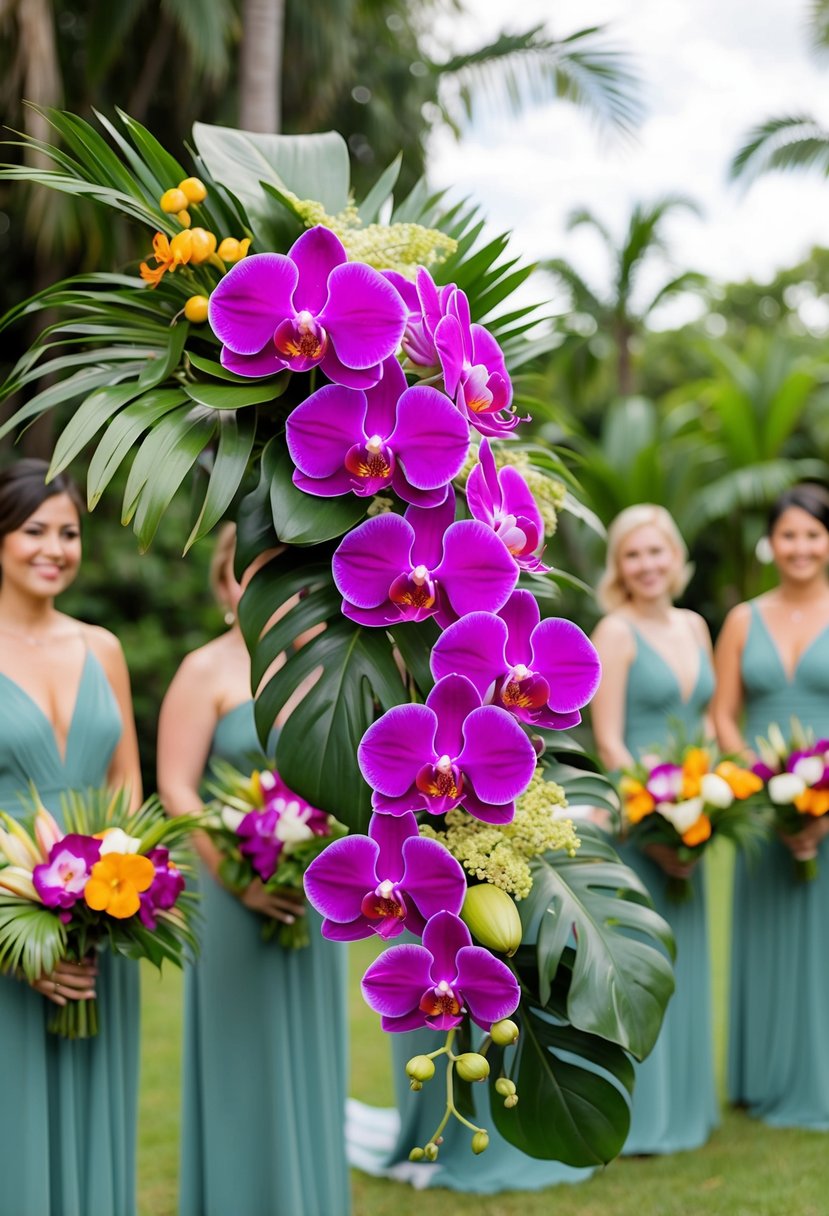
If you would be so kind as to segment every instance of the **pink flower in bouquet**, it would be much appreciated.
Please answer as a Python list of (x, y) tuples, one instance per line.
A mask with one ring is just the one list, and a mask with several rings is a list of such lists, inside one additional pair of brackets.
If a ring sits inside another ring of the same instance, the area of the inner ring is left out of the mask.
[(240, 853), (249, 858), (254, 869), (263, 881), (268, 881), (276, 871), (283, 849), (318, 836), (329, 835), (329, 822), (327, 814), (312, 806), (292, 792), (276, 773), (264, 772), (259, 774), (259, 782), (265, 802), (264, 810), (255, 809), (246, 814), (235, 831), (240, 840)]
[(50, 850), (48, 861), (35, 867), (32, 874), (32, 881), (42, 902), (46, 907), (67, 909), (72, 907), (82, 896), (93, 867), (100, 857), (101, 841), (89, 836), (77, 834), (68, 834), (54, 844)]
[(180, 871), (169, 859), (169, 849), (162, 847), (158, 847), (148, 851), (146, 857), (153, 863), (155, 874), (151, 885), (147, 890), (140, 893), (140, 903), (139, 916), (146, 929), (155, 930), (157, 926), (157, 913), (173, 907), (185, 886), (185, 881)]

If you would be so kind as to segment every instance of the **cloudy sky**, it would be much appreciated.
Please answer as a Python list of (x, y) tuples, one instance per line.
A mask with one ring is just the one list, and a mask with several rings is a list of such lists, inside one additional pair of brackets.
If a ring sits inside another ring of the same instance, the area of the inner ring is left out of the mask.
[(669, 230), (677, 267), (693, 268), (719, 279), (763, 278), (804, 255), (813, 244), (829, 244), (829, 185), (817, 175), (769, 175), (745, 191), (727, 183), (727, 164), (751, 126), (774, 114), (810, 112), (829, 125), (829, 55), (822, 65), (810, 50), (806, 24), (809, 0), (523, 0), (519, 6), (505, 0), (467, 0), (475, 19), (446, 31), (458, 46), (499, 32), (545, 22), (553, 35), (561, 37), (587, 25), (607, 24), (611, 42), (632, 52), (645, 85), (647, 118), (633, 143), (599, 136), (590, 121), (565, 102), (527, 110), (519, 119), (480, 115), (459, 145), (446, 135), (434, 141), (430, 174), (435, 183), (480, 200), (494, 227), (513, 230), (517, 248), (530, 257), (567, 256), (597, 285), (605, 279), (601, 249), (588, 231), (566, 233), (565, 219), (572, 207), (587, 205), (615, 232), (621, 231), (633, 202), (676, 192), (692, 196), (703, 208), (704, 219), (678, 213)]

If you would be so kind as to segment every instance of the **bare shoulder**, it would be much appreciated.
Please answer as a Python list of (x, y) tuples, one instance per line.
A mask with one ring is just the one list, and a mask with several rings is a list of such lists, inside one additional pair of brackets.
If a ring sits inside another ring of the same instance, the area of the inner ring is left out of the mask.
[(710, 630), (706, 621), (699, 613), (689, 609), (679, 609), (683, 618), (687, 623), (692, 631), (703, 644), (710, 646), (711, 640)]
[(724, 641), (728, 644), (735, 644), (741, 647), (746, 639), (751, 618), (751, 605), (747, 602), (742, 602), (730, 610), (726, 617), (718, 639), (718, 645)]
[(176, 679), (204, 687), (212, 686), (215, 682), (217, 672), (222, 669), (222, 659), (226, 656), (227, 646), (223, 635), (186, 654), (179, 667)]
[(592, 640), (597, 647), (612, 647), (614, 651), (621, 653), (623, 657), (632, 656), (635, 649), (631, 623), (619, 613), (613, 612), (608, 614), (599, 621), (592, 634)]
[(120, 642), (115, 634), (103, 627), (82, 622), (78, 622), (82, 634), (87, 645), (105, 667), (124, 662), (123, 650)]

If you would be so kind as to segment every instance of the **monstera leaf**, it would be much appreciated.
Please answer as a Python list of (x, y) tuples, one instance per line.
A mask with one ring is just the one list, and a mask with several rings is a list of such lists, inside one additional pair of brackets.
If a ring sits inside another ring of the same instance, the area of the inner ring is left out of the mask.
[(573, 951), (572, 974), (566, 1005), (567, 1017), (574, 1027), (621, 1046), (638, 1059), (644, 1059), (655, 1043), (674, 983), (670, 959), (675, 947), (669, 926), (653, 909), (647, 891), (633, 871), (623, 865), (607, 840), (595, 829), (580, 827), (581, 846), (573, 859), (564, 854), (546, 854), (531, 862), (533, 885), (529, 896), (518, 905), (524, 929), (524, 942), (535, 943), (538, 975), (538, 1000), (542, 1006), (548, 1003), (552, 984), (566, 951)]

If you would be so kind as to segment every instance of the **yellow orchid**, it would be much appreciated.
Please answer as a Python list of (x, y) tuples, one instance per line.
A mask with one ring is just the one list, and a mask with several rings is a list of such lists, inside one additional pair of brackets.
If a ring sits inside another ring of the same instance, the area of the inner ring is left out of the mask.
[(624, 812), (629, 823), (634, 824), (639, 822), (654, 810), (656, 804), (654, 798), (642, 783), (632, 777), (624, 776), (620, 782), (620, 789), (624, 802)]
[(807, 788), (803, 793), (794, 799), (794, 804), (801, 813), (819, 817), (829, 812), (829, 790), (825, 789)]
[(682, 797), (686, 799), (695, 797), (699, 794), (701, 778), (710, 770), (710, 755), (704, 748), (691, 748), (686, 754), (682, 763), (682, 774), (683, 778)]
[(191, 230), (184, 230), (174, 236), (171, 241), (163, 232), (156, 232), (153, 241), (153, 255), (157, 267), (150, 267), (147, 262), (142, 262), (139, 269), (142, 278), (152, 287), (157, 286), (164, 274), (188, 263), (192, 258), (193, 243)]
[(125, 919), (138, 912), (140, 905), (139, 894), (151, 887), (155, 874), (155, 867), (149, 858), (136, 854), (107, 853), (93, 866), (91, 875), (84, 889), (84, 899), (88, 906), (96, 911), (103, 911), (116, 919)]
[(684, 844), (689, 847), (693, 847), (700, 844), (709, 839), (712, 833), (712, 828), (711, 821), (707, 814), (703, 813), (699, 817), (689, 829), (682, 834), (682, 839)]
[(727, 782), (737, 800), (742, 800), (759, 791), (763, 788), (763, 781), (757, 774), (748, 769), (742, 767), (731, 761), (722, 761), (715, 769), (715, 774), (723, 778)]

